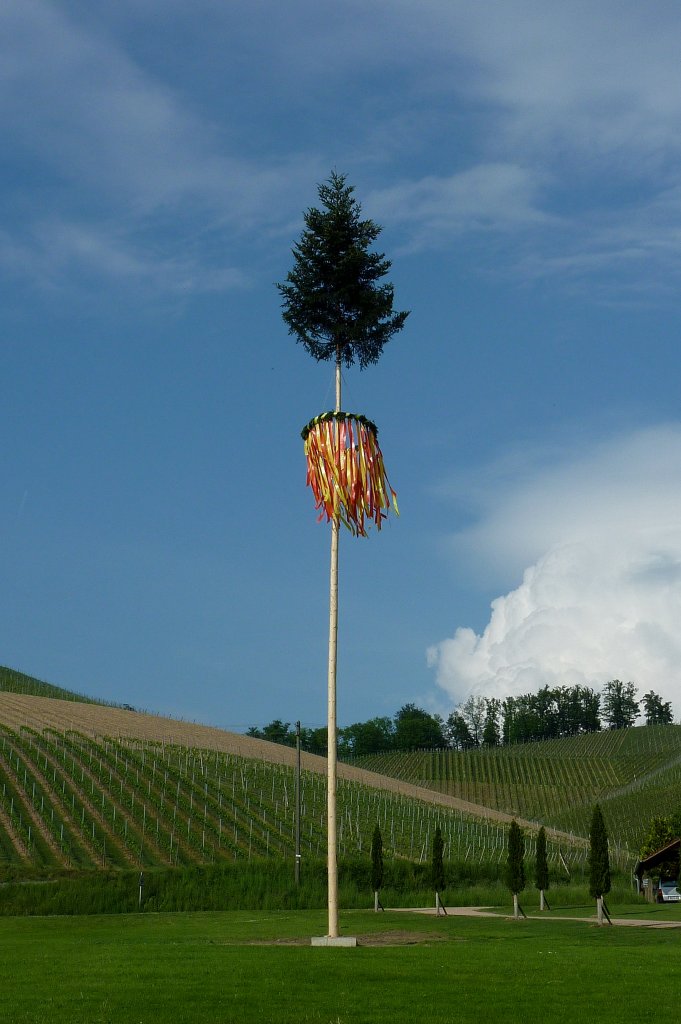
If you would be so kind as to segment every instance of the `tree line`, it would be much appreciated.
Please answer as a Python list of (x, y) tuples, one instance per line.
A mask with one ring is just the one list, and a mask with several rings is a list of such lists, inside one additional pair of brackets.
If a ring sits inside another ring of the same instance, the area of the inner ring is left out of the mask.
[[(405, 704), (394, 717), (378, 717), (339, 729), (337, 738), (338, 754), (340, 758), (394, 750), (432, 749), (447, 746), (443, 731), (443, 723), (440, 716), (433, 715), (413, 704)], [(275, 719), (263, 728), (252, 727), (246, 732), (249, 736), (296, 747), (296, 730), (290, 723)], [(300, 732), (301, 748), (311, 753), (325, 755), (327, 751), (327, 727), (313, 729), (301, 727)]]
[(672, 705), (651, 690), (638, 701), (635, 683), (615, 679), (605, 683), (601, 692), (583, 685), (550, 687), (545, 686), (536, 692), (503, 699), (471, 696), (451, 713), (444, 724), (447, 745), (455, 749), (469, 749), (558, 738), (609, 729), (630, 728), (643, 713), (646, 725), (669, 724), (673, 721)]
[[(651, 690), (638, 699), (635, 683), (615, 679), (606, 683), (600, 692), (583, 685), (550, 687), (545, 686), (536, 692), (503, 699), (472, 696), (457, 706), (446, 719), (410, 703), (406, 704), (393, 716), (376, 717), (338, 730), (338, 757), (355, 757), (394, 750), (451, 749), (464, 750), (558, 738), (608, 729), (631, 727), (642, 713), (647, 725), (673, 723), (672, 705)], [(290, 746), (296, 746), (296, 730), (290, 723), (275, 719), (263, 728), (250, 727), (247, 735)], [(326, 755), (328, 733), (325, 728), (300, 728), (301, 748), (312, 753)]]

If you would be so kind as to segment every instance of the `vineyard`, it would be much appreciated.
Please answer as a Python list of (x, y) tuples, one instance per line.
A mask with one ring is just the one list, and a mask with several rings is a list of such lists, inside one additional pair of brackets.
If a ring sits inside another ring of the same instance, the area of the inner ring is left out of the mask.
[[(40, 867), (84, 867), (179, 866), (255, 857), (293, 857), (295, 831), (294, 808), (295, 776), (291, 767), (236, 755), (141, 740), (94, 739), (75, 732), (15, 730), (0, 728), (0, 862), (27, 862)], [(449, 860), (500, 860), (505, 854), (505, 826), (343, 779), (339, 787), (339, 845), (341, 854), (368, 852), (375, 823), (380, 825), (387, 855), (426, 861), (436, 825), (442, 828)], [(301, 835), (303, 855), (324, 853), (326, 801), (324, 776), (306, 769), (301, 776)], [(564, 845), (563, 855), (583, 859), (585, 850), (568, 852)]]
[[(291, 748), (209, 727), (139, 713), (130, 709), (44, 694), (43, 685), (15, 673), (9, 681), (0, 673), (0, 873), (40, 875), (58, 870), (212, 865), (266, 858), (293, 859), (295, 840), (295, 752)], [(449, 750), (376, 755), (339, 767), (339, 854), (349, 856), (368, 854), (375, 825), (380, 825), (386, 856), (424, 863), (429, 860), (434, 830), (442, 828), (446, 860), (470, 864), (501, 863), (506, 855), (508, 825), (514, 816), (525, 829), (528, 858), (532, 858), (538, 824), (547, 826), (550, 859), (561, 872), (586, 864), (588, 827), (594, 803), (600, 802), (609, 829), (613, 866), (630, 869), (651, 816), (677, 810), (681, 781), (681, 727), (669, 725), (603, 732), (539, 743), (459, 752)], [(304, 752), (301, 777), (301, 850), (303, 858), (324, 856), (326, 840), (326, 761)]]
[(356, 765), (478, 804), (482, 804), (562, 830), (586, 836), (594, 803), (600, 803), (614, 842), (636, 852), (652, 815), (667, 815), (681, 803), (681, 726), (663, 725), (599, 732), (530, 744), (464, 751), (427, 751), (373, 755), (356, 760)]
[[(181, 866), (276, 857), (293, 858), (295, 837), (295, 751), (214, 729), (113, 708), (0, 692), (0, 874), (4, 865), (39, 873), (59, 869)], [(360, 770), (340, 765), (338, 801), (340, 855), (368, 854), (375, 824), (381, 828), (386, 856), (427, 862), (436, 826), (442, 828), (446, 859), (467, 863), (501, 862), (506, 854), (507, 816), (478, 807), (476, 813), (455, 798), (423, 790)], [(301, 778), (301, 848), (303, 857), (323, 856), (325, 851), (326, 805), (325, 760), (304, 754)], [(550, 855), (555, 865), (583, 865), (587, 853), (584, 838), (550, 835)], [(528, 856), (533, 854), (534, 834), (527, 831)]]

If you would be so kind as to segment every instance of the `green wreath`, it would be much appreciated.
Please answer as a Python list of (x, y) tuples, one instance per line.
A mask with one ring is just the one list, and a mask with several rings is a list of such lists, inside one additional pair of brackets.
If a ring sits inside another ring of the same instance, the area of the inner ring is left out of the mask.
[(361, 414), (357, 414), (340, 411), (329, 411), (318, 415), (308, 422), (301, 432), (301, 436), (304, 442), (306, 440), (311, 430), (319, 423), (334, 420), (338, 421), (351, 419), (359, 423), (371, 432), (376, 439), (378, 436), (378, 430), (376, 424), (365, 416)]

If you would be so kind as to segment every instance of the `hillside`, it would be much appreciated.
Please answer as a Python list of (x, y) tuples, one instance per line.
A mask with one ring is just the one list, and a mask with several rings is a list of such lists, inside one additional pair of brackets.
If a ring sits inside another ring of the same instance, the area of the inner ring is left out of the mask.
[[(294, 750), (218, 729), (105, 706), (6, 692), (0, 694), (0, 868), (47, 870), (57, 867), (107, 867), (178, 865), (263, 856), (292, 856), (294, 841)], [(341, 854), (367, 853), (375, 823), (381, 825), (386, 855), (427, 861), (435, 826), (442, 827), (448, 859), (466, 861), (500, 861), (505, 855), (508, 814), (351, 766), (339, 765), (339, 842)], [(302, 760), (302, 854), (323, 855), (325, 848), (325, 759), (304, 753)], [(551, 833), (550, 844), (552, 859), (583, 863), (586, 852), (584, 839)], [(528, 854), (532, 849), (533, 838), (528, 832)]]
[(88, 703), (102, 703), (93, 699), (63, 688), (43, 681), (5, 666), (0, 666), (0, 692), (7, 692), (28, 695), (48, 697), (63, 700)]
[(659, 725), (598, 732), (535, 743), (464, 751), (436, 751), (371, 755), (357, 760), (354, 764), (424, 787), (532, 820), (538, 820), (557, 829), (587, 835), (594, 802), (601, 804), (611, 836), (620, 844), (637, 850), (651, 817), (677, 810), (681, 801), (681, 725)]
[[(292, 748), (210, 727), (83, 701), (17, 692), (23, 686), (45, 685), (16, 674), (14, 691), (0, 691), (0, 869), (48, 871), (56, 867), (113, 867), (177, 865), (266, 856), (291, 857), (294, 843), (295, 752)], [(438, 751), (373, 755), (356, 764), (339, 764), (339, 843), (341, 854), (367, 853), (375, 823), (381, 827), (386, 855), (426, 861), (435, 827), (442, 827), (448, 859), (472, 862), (502, 861), (506, 850), (506, 829), (513, 816), (526, 828), (530, 857), (539, 822), (548, 827), (553, 863), (584, 864), (592, 804), (601, 803), (610, 835), (613, 862), (631, 866), (651, 815), (677, 809), (681, 779), (681, 726), (651, 726), (531, 744), (462, 752)], [(302, 753), (302, 846), (304, 856), (324, 855), (326, 759)]]

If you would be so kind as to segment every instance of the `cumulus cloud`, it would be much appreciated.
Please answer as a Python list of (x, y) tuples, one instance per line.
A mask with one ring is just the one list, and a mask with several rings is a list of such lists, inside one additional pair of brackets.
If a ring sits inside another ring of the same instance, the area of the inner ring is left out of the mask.
[(517, 572), (520, 562), (526, 566), (519, 586), (492, 602), (490, 620), (480, 635), (465, 626), (427, 652), (439, 685), (457, 702), (469, 694), (500, 697), (532, 691), (543, 685), (584, 683), (597, 686), (614, 677), (634, 681), (642, 693), (651, 688), (681, 707), (681, 448), (681, 425), (675, 424), (630, 434), (601, 444), (585, 457), (561, 460), (559, 465), (535, 467), (520, 483), (487, 481), (479, 490), (480, 520), (451, 540), (455, 550), (505, 573)]

